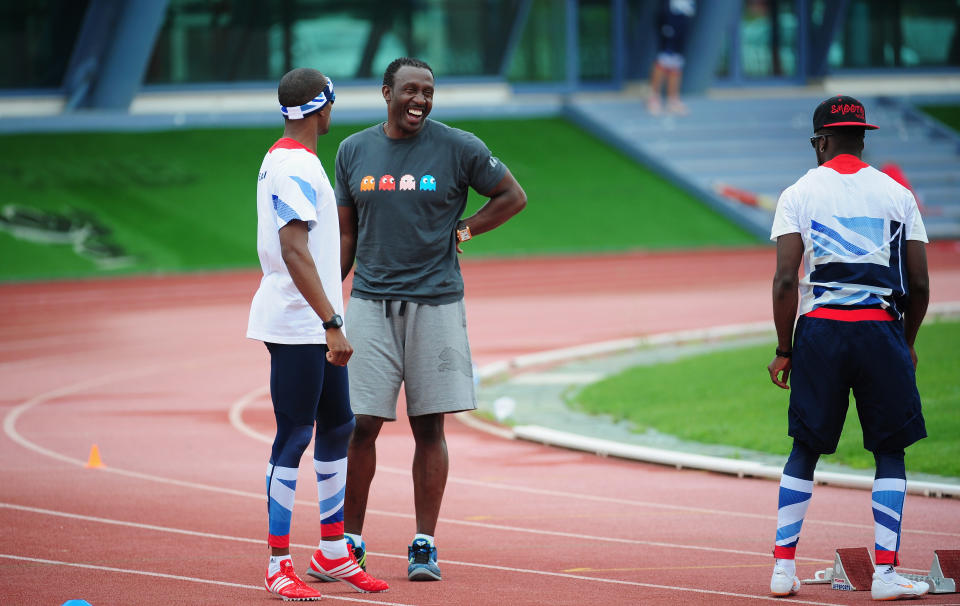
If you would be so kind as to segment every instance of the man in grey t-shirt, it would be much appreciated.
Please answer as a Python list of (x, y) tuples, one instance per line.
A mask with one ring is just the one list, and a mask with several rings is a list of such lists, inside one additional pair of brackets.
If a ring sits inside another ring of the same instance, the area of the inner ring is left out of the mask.
[[(400, 384), (404, 384), (409, 420), (416, 445), (413, 472), (417, 532), (408, 550), (408, 579), (413, 580), (441, 580), (434, 535), (449, 466), (444, 433), (444, 414), (477, 408), (463, 302), (463, 283), (457, 255), (463, 242), (497, 227), (524, 208), (527, 196), (510, 172), (475, 135), (427, 119), (433, 103), (434, 81), (432, 69), (420, 60), (403, 57), (392, 62), (385, 71), (382, 92), (388, 108), (387, 121), (350, 136), (340, 145), (336, 162), (336, 195), (340, 218), (342, 275), (344, 279), (357, 260), (347, 318), (355, 353), (349, 367), (351, 399), (357, 422), (349, 448), (344, 523), (345, 537), (353, 544), (358, 561), (365, 567), (365, 546), (361, 536), (369, 491), (376, 467), (375, 442), (384, 421), (395, 420)], [(490, 199), (473, 215), (461, 221), (470, 187)]]

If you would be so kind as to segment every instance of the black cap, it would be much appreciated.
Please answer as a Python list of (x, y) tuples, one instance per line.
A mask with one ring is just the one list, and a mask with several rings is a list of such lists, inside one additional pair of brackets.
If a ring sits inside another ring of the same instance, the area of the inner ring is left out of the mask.
[(865, 119), (865, 109), (861, 102), (851, 96), (838, 95), (823, 101), (816, 109), (813, 115), (813, 128), (815, 132), (823, 128), (842, 127), (857, 127), (867, 129), (875, 129), (879, 127), (867, 123)]

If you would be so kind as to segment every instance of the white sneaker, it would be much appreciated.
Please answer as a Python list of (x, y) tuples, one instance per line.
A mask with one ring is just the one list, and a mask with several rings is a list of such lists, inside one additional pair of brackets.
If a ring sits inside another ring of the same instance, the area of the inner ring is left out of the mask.
[(798, 593), (801, 585), (798, 577), (794, 576), (791, 577), (782, 566), (775, 566), (770, 584), (771, 595), (780, 597), (794, 595)]
[(902, 598), (915, 598), (926, 594), (929, 590), (929, 586), (926, 582), (920, 581), (912, 581), (901, 576), (895, 573), (887, 578), (875, 572), (873, 578), (871, 589), (871, 595), (874, 600), (894, 600)]
[(657, 116), (661, 114), (663, 110), (661, 100), (656, 96), (652, 96), (648, 98), (646, 103), (647, 109), (651, 115)]

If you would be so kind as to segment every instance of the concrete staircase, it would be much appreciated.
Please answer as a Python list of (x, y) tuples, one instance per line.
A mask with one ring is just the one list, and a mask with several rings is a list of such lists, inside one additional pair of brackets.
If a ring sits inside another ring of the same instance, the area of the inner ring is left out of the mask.
[[(689, 115), (650, 115), (641, 100), (580, 100), (565, 105), (565, 115), (642, 163), (648, 165), (762, 239), (768, 238), (776, 200), (781, 192), (817, 163), (808, 139), (812, 134), (812, 111), (824, 97), (800, 96), (786, 98), (688, 99)], [(918, 197), (930, 239), (960, 239), (960, 136), (896, 97), (863, 97), (869, 121), (881, 129), (867, 132), (864, 160), (880, 169), (891, 162), (900, 168)]]

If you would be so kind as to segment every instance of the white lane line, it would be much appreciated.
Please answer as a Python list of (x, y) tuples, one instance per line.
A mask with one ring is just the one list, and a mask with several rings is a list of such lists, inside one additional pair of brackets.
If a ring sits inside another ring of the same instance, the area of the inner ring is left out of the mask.
[[(41, 394), (14, 408), (4, 419), (4, 430), (10, 438), (34, 452), (81, 467), (86, 464), (86, 460), (69, 457), (34, 444), (19, 434), (16, 429), (16, 420), (27, 410), (44, 402), (116, 380), (127, 379), (162, 371), (173, 367), (198, 364), (195, 359), (174, 364), (157, 365), (123, 373), (112, 373)], [(638, 506), (716, 515), (724, 515), (773, 520), (774, 516), (723, 511), (612, 498), (514, 486), (452, 477), (447, 481), (468, 485), (565, 498), (591, 500)], [(264, 494), (180, 480), (112, 467), (105, 467), (96, 470), (133, 478), (193, 489), (248, 498), (263, 499)], [(548, 536), (555, 536), (579, 540), (584, 538), (578, 534), (453, 519), (441, 518), (441, 523)], [(590, 540), (683, 549), (721, 551), (735, 554), (767, 557), (770, 554), (692, 545), (685, 545), (610, 537), (594, 537)], [(254, 431), (242, 422), (242, 412), (244, 407), (266, 392), (264, 388), (258, 388), (240, 399), (230, 409), (231, 422), (238, 422), (237, 428), (246, 427), (245, 434), (270, 444), (271, 438)], [(808, 520), (808, 524), (813, 523), (862, 529), (872, 528), (872, 526), (826, 521)], [(370, 509), (368, 514), (407, 519), (413, 519), (413, 515)], [(904, 530), (901, 532), (942, 536), (960, 536), (960, 533)], [(394, 473), (407, 474), (406, 470), (378, 466), (378, 470)], [(298, 500), (301, 506), (312, 507), (316, 503)], [(821, 561), (811, 557), (811, 561)]]
[[(655, 584), (566, 573), (451, 560), (444, 560), (444, 564), (455, 565), (521, 574), (528, 574), (591, 582), (669, 590), (703, 594), (802, 604), (833, 604), (788, 599), (686, 587)], [(213, 534), (166, 527), (114, 520), (47, 510), (4, 503), (0, 503), (0, 507), (88, 521), (126, 526), (164, 532), (250, 543), (262, 543), (262, 539), (254, 539)], [(143, 575), (244, 588), (262, 590), (261, 587), (159, 573), (123, 569), (94, 565), (54, 561), (0, 553), (0, 557), (33, 562), (64, 565), (100, 570)], [(372, 556), (405, 559), (405, 556), (370, 552)], [(381, 604), (392, 604), (385, 602), (378, 602), (347, 598), (336, 598), (349, 600)], [(313, 545), (290, 544), (294, 547), (312, 549)], [(770, 554), (760, 554), (768, 558)]]
[[(0, 509), (8, 509), (100, 523), (164, 532), (171, 532), (214, 539), (247, 541), (262, 544), (261, 539), (238, 539), (234, 537), (196, 531), (182, 530), (136, 522), (132, 522), (68, 513), (52, 510), (0, 502)], [(758, 552), (697, 545), (688, 545), (615, 537), (599, 537), (588, 537), (591, 542), (603, 542), (666, 548), (728, 553), (735, 555), (761, 557), (769, 560), (770, 552)], [(498, 530), (581, 540), (585, 539), (582, 534), (526, 528), (459, 520), (440, 519), (445, 524), (468, 526), (488, 530)], [(375, 510), (368, 510), (368, 514), (373, 513), (387, 517), (413, 519), (415, 515)], [(246, 492), (245, 496), (255, 497), (264, 500), (265, 495)], [(315, 502), (295, 501), (302, 506), (316, 506)], [(825, 562), (822, 558), (798, 558), (815, 562)]]
[[(98, 572), (108, 572), (146, 576), (150, 577), (222, 586), (234, 588), (256, 590), (261, 592), (266, 591), (265, 587), (258, 585), (248, 585), (223, 581), (163, 573), (73, 562), (60, 561), (9, 554), (0, 553), (0, 558), (19, 561), (52, 565), (73, 567), (94, 570)], [(409, 604), (348, 597), (326, 593), (323, 593), (323, 600), (330, 599), (387, 606), (414, 606)]]
[(32, 451), (45, 456), (82, 467), (86, 462), (45, 448), (28, 440), (19, 433), (16, 428), (17, 421), (22, 414), (34, 407), (45, 402), (61, 397), (74, 394), (88, 388), (103, 385), (115, 381), (143, 376), (156, 372), (162, 367), (158, 365), (140, 369), (136, 371), (119, 372), (106, 374), (36, 395), (10, 410), (4, 418), (3, 428), (5, 433), (11, 440)]
[[(450, 476), (446, 482), (490, 489), (518, 492), (567, 499), (573, 499), (639, 507), (712, 515), (719, 515), (770, 521), (776, 521), (776, 515), (720, 510), (707, 508), (625, 499), (621, 498), (512, 485)], [(230, 406), (228, 417), (231, 423), (237, 431), (255, 440), (268, 444), (272, 443), (273, 437), (256, 431), (242, 420), (244, 410), (270, 391), (265, 387), (256, 389), (242, 396)], [(804, 523), (847, 528), (873, 530), (873, 525), (824, 520), (808, 519)], [(960, 533), (940, 531), (916, 530), (904, 528), (900, 532), (921, 535), (960, 537)], [(409, 469), (395, 468), (378, 464), (376, 471), (409, 476)], [(469, 523), (467, 522), (442, 519), (448, 523)], [(389, 514), (368, 509), (368, 513)]]
[[(0, 508), (91, 522), (135, 528), (143, 530), (172, 533), (204, 538), (242, 542), (263, 545), (263, 540), (174, 528), (149, 524), (98, 517), (0, 502)], [(751, 552), (739, 550), (682, 545), (601, 537), (594, 537), (590, 540), (614, 542), (671, 548), (683, 548), (748, 556), (758, 556), (768, 560), (770, 552)], [(581, 539), (583, 535), (576, 535), (568, 533), (555, 533), (548, 531), (535, 531), (521, 528), (499, 527), (510, 532), (530, 532), (538, 534), (548, 534)], [(831, 561), (817, 558), (799, 556), (798, 560), (822, 563)], [(373, 556), (393, 558), (404, 558), (405, 556), (373, 552), (369, 552)], [(413, 515), (382, 513), (387, 515), (413, 519)], [(309, 549), (313, 549), (315, 545), (293, 544), (293, 546)], [(467, 566), (486, 566), (481, 564), (455, 562)], [(488, 528), (489, 525), (471, 524)], [(908, 571), (913, 569), (903, 569)]]
[(179, 368), (195, 368), (202, 365), (211, 365), (241, 355), (235, 353), (213, 357), (182, 359), (175, 362), (150, 365), (131, 370), (103, 374), (99, 376), (51, 390), (32, 397), (11, 409), (4, 418), (3, 427), (5, 434), (12, 440), (27, 449), (51, 458), (82, 467), (86, 465), (86, 460), (70, 457), (43, 447), (28, 440), (17, 431), (16, 424), (20, 416), (29, 410), (43, 403), (62, 397), (75, 394), (89, 388), (150, 375)]
[(255, 440), (271, 444), (274, 439), (256, 431), (244, 422), (243, 417), (243, 411), (251, 404), (261, 397), (269, 395), (269, 386), (264, 386), (247, 393), (242, 396), (229, 407), (228, 414), (228, 418), (232, 426), (241, 433)]
[(540, 386), (549, 385), (561, 385), (588, 384), (598, 381), (606, 376), (604, 373), (598, 372), (555, 372), (553, 373), (528, 373), (520, 374), (511, 379), (511, 384)]

